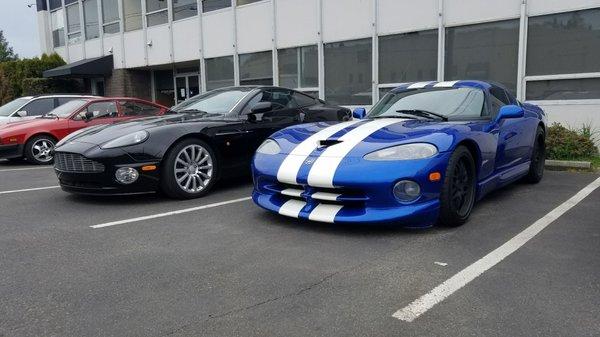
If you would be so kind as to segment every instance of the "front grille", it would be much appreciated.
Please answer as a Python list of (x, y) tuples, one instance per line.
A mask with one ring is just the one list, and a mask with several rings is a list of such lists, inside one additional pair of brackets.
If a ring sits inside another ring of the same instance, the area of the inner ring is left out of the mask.
[(81, 155), (72, 153), (64, 152), (56, 152), (54, 160), (54, 166), (56, 170), (64, 172), (77, 173), (99, 173), (104, 172), (105, 168), (103, 164), (89, 159)]
[(270, 191), (281, 195), (287, 198), (304, 200), (306, 201), (315, 200), (319, 202), (342, 204), (360, 204), (368, 201), (368, 197), (363, 192), (354, 190), (349, 190), (345, 188), (323, 188), (313, 187), (306, 185), (296, 185), (277, 183), (276, 184), (267, 186), (265, 187)]

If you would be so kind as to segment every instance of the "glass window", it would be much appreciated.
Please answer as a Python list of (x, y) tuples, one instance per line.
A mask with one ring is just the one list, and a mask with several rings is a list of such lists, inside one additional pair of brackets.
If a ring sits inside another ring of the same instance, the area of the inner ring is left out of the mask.
[(46, 99), (41, 99), (35, 100), (20, 109), (22, 111), (26, 111), (28, 116), (40, 116), (45, 114), (51, 111), (55, 108), (54, 103), (54, 98), (48, 98)]
[(504, 21), (465, 26), (446, 28), (445, 80), (469, 79), (476, 80), (492, 80), (503, 84), (514, 94), (516, 89), (518, 54), (519, 20)]
[(179, 104), (173, 108), (173, 111), (180, 112), (198, 110), (213, 114), (222, 114), (230, 112), (244, 97), (254, 89), (248, 88), (236, 88), (234, 89), (225, 89), (215, 90), (189, 99)]
[(281, 86), (291, 88), (301, 88), (318, 87), (318, 50), (317, 46), (306, 46), (308, 47), (291, 48), (278, 50), (279, 81)]
[(79, 0), (66, 0), (64, 1), (65, 5), (65, 6), (73, 3), (75, 3)]
[(111, 101), (101, 102), (91, 104), (87, 107), (86, 112), (92, 116), (92, 117), (88, 119), (104, 118), (108, 117), (113, 118), (118, 116), (118, 111), (115, 102)]
[(83, 0), (84, 17), (85, 27), (85, 36), (86, 40), (97, 38), (99, 37), (99, 22), (98, 13), (97, 0)]
[(162, 11), (160, 12), (159, 12), (147, 15), (147, 23), (148, 27), (164, 24), (168, 23), (168, 12), (166, 11)]
[(266, 90), (262, 91), (253, 97), (246, 105), (243, 110), (242, 114), (248, 114), (255, 105), (262, 102), (268, 102), (272, 103), (272, 111), (276, 111), (291, 108), (297, 107), (295, 100), (293, 100), (291, 91), (287, 90), (276, 90)]
[(52, 10), (59, 8), (62, 6), (62, 1), (60, 0), (49, 0), (49, 9)]
[(173, 20), (178, 20), (190, 17), (196, 16), (198, 13), (197, 3), (196, 0), (172, 0)]
[(159, 70), (154, 72), (155, 80), (155, 98), (156, 102), (165, 106), (169, 107), (174, 105), (174, 96), (175, 92), (174, 90), (173, 71), (169, 70)]
[(64, 118), (68, 117), (72, 114), (77, 111), (84, 106), (87, 102), (86, 100), (76, 99), (75, 99), (58, 106), (58, 107), (51, 111), (51, 113), (59, 117), (63, 117)]
[(358, 40), (332, 43), (325, 45), (325, 98), (335, 104), (355, 105), (372, 104), (372, 43), (371, 39)]
[(263, 0), (237, 0), (237, 5), (239, 6), (248, 4), (261, 1)]
[(136, 116), (155, 116), (159, 114), (161, 110), (159, 107), (138, 102), (130, 101), (120, 101), (119, 103), (123, 116), (129, 116), (127, 117)]
[(272, 54), (271, 50), (266, 52), (263, 52), (239, 55), (240, 81), (240, 85), (273, 85), (272, 64)]
[(165, 9), (167, 9), (167, 1), (165, 0), (146, 0), (146, 12), (149, 13)]
[(231, 7), (231, 0), (203, 0), (202, 2), (202, 6), (203, 12), (208, 12), (224, 8)]
[(5, 116), (3, 117), (9, 116), (15, 112), (26, 103), (30, 100), (26, 98), (19, 98), (5, 104), (1, 106), (0, 107), (0, 116)]
[(309, 95), (303, 93), (297, 92), (293, 92), (292, 94), (295, 102), (297, 106), (302, 107), (309, 106), (315, 104), (316, 99), (313, 97)]
[(369, 114), (369, 117), (380, 117), (402, 115), (402, 111), (412, 111), (419, 110), (431, 112), (449, 117), (467, 118), (480, 117), (484, 114), (484, 95), (482, 90), (473, 88), (437, 88), (433, 89), (407, 90), (396, 93), (390, 92), (383, 97), (372, 109)]
[(590, 99), (600, 99), (600, 78), (588, 78), (586, 79), (549, 80), (547, 81), (527, 81), (526, 88), (526, 96), (527, 100), (567, 100)]
[(437, 76), (438, 42), (438, 34), (437, 30), (425, 31), (379, 37), (379, 83), (397, 83), (414, 82), (428, 80), (436, 80)]
[(205, 59), (206, 73), (206, 90), (208, 91), (223, 87), (234, 86), (234, 73), (233, 56), (222, 57), (209, 59)]
[(119, 22), (118, 5), (117, 0), (102, 0), (103, 25), (104, 27), (103, 29), (104, 33), (111, 34), (120, 32)]
[(539, 75), (596, 72), (600, 71), (600, 21), (600, 9), (586, 10), (528, 18), (528, 38), (526, 71), (528, 75)]
[(123, 0), (124, 24), (124, 31), (130, 31), (142, 29), (142, 5), (141, 0)]
[(78, 43), (81, 39), (81, 22), (79, 12), (79, 4), (77, 3), (66, 7), (67, 21), (67, 31), (69, 44), (73, 44)]
[(58, 106), (59, 106), (76, 99), (75, 97), (59, 97), (57, 98)]
[(64, 31), (64, 27), (63, 9), (58, 10), (51, 13), (51, 24), (53, 40), (53, 45), (56, 49), (56, 47), (60, 47), (65, 45)]

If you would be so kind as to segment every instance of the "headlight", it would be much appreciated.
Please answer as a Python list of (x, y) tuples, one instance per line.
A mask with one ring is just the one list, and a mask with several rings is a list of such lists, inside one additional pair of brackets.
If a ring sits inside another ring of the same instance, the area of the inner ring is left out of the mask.
[(434, 145), (427, 143), (411, 143), (413, 144), (408, 144), (396, 146), (376, 151), (368, 154), (363, 157), (367, 160), (378, 161), (408, 160), (423, 159), (432, 157), (438, 153), (437, 149)]
[(257, 150), (257, 153), (272, 155), (278, 154), (281, 150), (281, 149), (277, 142), (271, 139), (267, 139), (261, 144)]
[(108, 149), (129, 146), (139, 144), (147, 140), (149, 135), (147, 131), (142, 130), (131, 134), (120, 137), (108, 142), (100, 147), (104, 149)]

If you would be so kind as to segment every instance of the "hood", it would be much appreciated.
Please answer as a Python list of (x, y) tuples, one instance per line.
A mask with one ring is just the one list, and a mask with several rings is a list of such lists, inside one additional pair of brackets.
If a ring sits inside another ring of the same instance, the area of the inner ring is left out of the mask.
[(151, 133), (153, 129), (173, 125), (182, 125), (194, 123), (204, 123), (208, 124), (216, 122), (222, 122), (225, 118), (221, 116), (215, 116), (187, 114), (178, 114), (154, 117), (151, 117), (118, 123), (105, 125), (94, 126), (84, 130), (68, 139), (69, 143), (73, 141), (92, 144), (96, 145), (100, 145), (117, 138), (139, 131), (145, 130)]
[(458, 132), (463, 132), (465, 128), (469, 129), (464, 122), (450, 122), (391, 118), (356, 120), (336, 124), (323, 122), (293, 126), (275, 133), (270, 138), (275, 140), (280, 145), (282, 154), (342, 157), (362, 157), (370, 152), (389, 147), (408, 143), (421, 142), (431, 143), (437, 146), (440, 152), (445, 151), (452, 143)]
[(55, 123), (57, 119), (53, 118), (39, 117), (39, 118), (24, 120), (15, 121), (2, 124), (0, 124), (0, 133), (8, 132), (12, 133), (33, 128), (41, 128), (51, 125)]

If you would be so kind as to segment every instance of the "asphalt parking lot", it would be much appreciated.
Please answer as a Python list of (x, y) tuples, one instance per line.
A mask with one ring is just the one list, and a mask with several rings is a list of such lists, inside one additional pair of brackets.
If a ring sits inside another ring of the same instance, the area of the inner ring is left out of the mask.
[[(539, 186), (518, 183), (490, 195), (477, 205), (469, 222), (462, 227), (421, 230), (366, 226), (339, 226), (293, 220), (264, 212), (247, 199), (251, 190), (250, 181), (242, 180), (221, 183), (213, 194), (200, 200), (174, 201), (155, 195), (102, 198), (73, 196), (59, 190), (52, 168), (0, 163), (0, 336), (405, 336), (495, 335), (502, 336), (599, 336), (600, 332), (600, 189), (591, 190), (589, 186), (597, 183), (598, 174), (548, 171)], [(480, 271), (473, 280), (446, 295), (412, 321), (398, 319), (393, 315), (467, 269), (486, 261), (487, 254), (508, 243), (509, 250), (514, 239), (523, 246)], [(528, 227), (537, 225), (541, 231), (531, 234)], [(531, 240), (519, 241), (523, 232)]]

